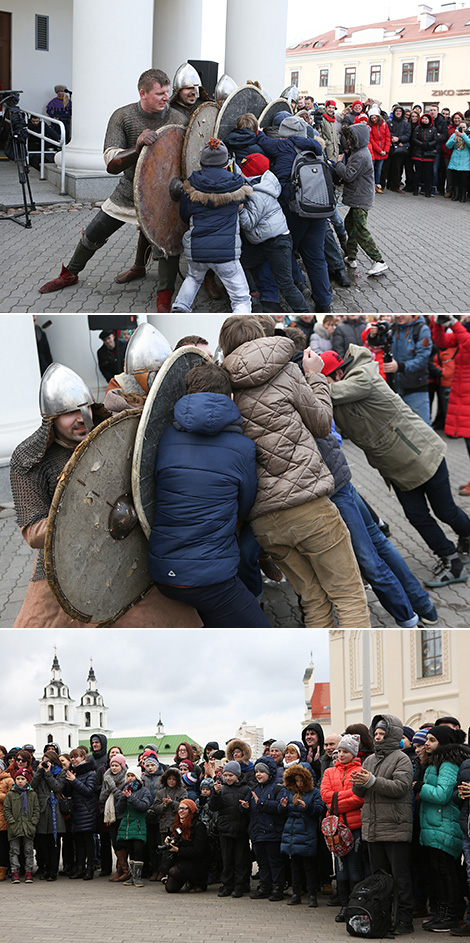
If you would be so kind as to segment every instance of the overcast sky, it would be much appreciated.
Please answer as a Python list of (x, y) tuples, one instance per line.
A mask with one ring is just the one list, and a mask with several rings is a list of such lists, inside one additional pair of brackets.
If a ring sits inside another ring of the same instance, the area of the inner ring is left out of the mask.
[[(333, 4), (312, 3), (311, 0), (288, 0), (287, 46), (301, 39), (307, 39), (333, 29), (337, 26), (349, 27), (368, 24), (372, 22), (379, 22), (383, 20), (417, 16), (418, 10), (418, 3), (413, 3), (408, 0), (375, 0), (374, 5), (367, 0), (357, 0), (353, 3), (349, 0), (338, 0)], [(434, 12), (440, 12), (440, 3), (434, 4), (430, 3)]]
[(166, 734), (186, 733), (203, 745), (212, 738), (224, 743), (243, 721), (264, 728), (265, 737), (299, 738), (304, 711), (302, 678), (313, 651), (316, 682), (329, 679), (328, 630), (211, 631), (105, 630), (2, 630), (0, 637), (2, 656), (2, 682), (0, 688), (0, 742), (8, 748), (28, 742), (36, 743), (34, 724), (40, 721), (38, 700), (50, 678), (55, 644), (64, 682), (77, 704), (85, 691), (91, 656), (99, 690), (108, 708), (108, 722), (114, 737), (153, 734), (161, 712)]

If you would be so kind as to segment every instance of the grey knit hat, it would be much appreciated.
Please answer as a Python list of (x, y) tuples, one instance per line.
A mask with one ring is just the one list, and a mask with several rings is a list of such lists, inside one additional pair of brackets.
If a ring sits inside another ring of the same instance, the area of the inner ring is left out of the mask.
[(206, 145), (202, 149), (200, 157), (200, 162), (201, 166), (213, 166), (224, 167), (228, 162), (228, 151), (223, 142), (216, 138), (211, 137)]
[(261, 760), (260, 760), (255, 763), (255, 772), (259, 771), (260, 772), (265, 773), (269, 775), (271, 771), (270, 770), (269, 766)]
[(284, 755), (286, 748), (286, 743), (280, 740), (276, 740), (271, 743), (270, 748), (271, 749), (276, 749), (283, 753)]
[(283, 119), (279, 127), (279, 138), (288, 138), (295, 135), (303, 137), (307, 137), (307, 125), (302, 118), (293, 115)]
[(229, 772), (234, 774), (239, 779), (241, 775), (241, 768), (240, 764), (236, 761), (229, 761), (224, 765), (223, 769), (223, 773)]
[(336, 749), (338, 750), (342, 748), (350, 753), (355, 757), (356, 757), (359, 751), (360, 745), (360, 735), (355, 735), (345, 734), (341, 739)]

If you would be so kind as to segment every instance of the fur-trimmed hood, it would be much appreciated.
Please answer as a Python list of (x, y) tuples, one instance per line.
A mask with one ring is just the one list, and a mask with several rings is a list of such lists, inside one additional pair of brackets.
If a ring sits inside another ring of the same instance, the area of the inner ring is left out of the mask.
[(226, 756), (228, 761), (233, 761), (233, 751), (238, 748), (242, 753), (242, 763), (241, 765), (249, 763), (252, 755), (251, 748), (248, 743), (239, 739), (232, 739), (226, 746)]
[(176, 788), (181, 788), (182, 784), (182, 779), (180, 770), (176, 767), (170, 767), (165, 770), (160, 780), (161, 785), (167, 787), (168, 783), (168, 776), (174, 776), (177, 781), (177, 785)]
[(208, 192), (195, 188), (187, 179), (183, 186), (185, 192), (188, 196), (192, 203), (200, 203), (206, 206), (210, 202), (214, 208), (232, 203), (243, 202), (246, 197), (250, 195), (253, 191), (249, 185), (245, 184), (230, 192)]
[[(296, 764), (285, 770), (283, 779), (285, 787), (293, 792), (303, 794), (310, 792), (314, 786), (312, 773), (304, 766), (299, 764)], [(296, 777), (301, 777), (302, 781), (302, 787), (299, 789), (295, 782)]]

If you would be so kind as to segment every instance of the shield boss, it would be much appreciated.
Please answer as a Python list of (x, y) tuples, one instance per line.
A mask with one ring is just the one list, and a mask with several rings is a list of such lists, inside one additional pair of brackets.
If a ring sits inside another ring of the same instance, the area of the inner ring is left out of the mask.
[(181, 176), (181, 156), (185, 130), (178, 125), (167, 125), (157, 131), (157, 140), (151, 145), (143, 147), (138, 159), (134, 179), (134, 201), (140, 226), (147, 239), (161, 250), (164, 256), (177, 255), (181, 252), (181, 238), (187, 227), (182, 221), (179, 211), (179, 202), (174, 201), (170, 195), (170, 184), (173, 178)]

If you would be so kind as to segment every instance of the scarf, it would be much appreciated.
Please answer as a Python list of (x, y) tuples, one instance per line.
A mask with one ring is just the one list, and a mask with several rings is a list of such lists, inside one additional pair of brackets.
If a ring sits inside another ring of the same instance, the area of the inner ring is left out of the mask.
[(335, 123), (336, 121), (337, 120), (335, 115), (331, 116), (329, 116), (325, 111), (323, 114), (323, 118), (324, 118), (331, 123)]
[(27, 793), (30, 785), (24, 787), (20, 787), (15, 784), (14, 789), (21, 794), (21, 807), (22, 815), (28, 815), (28, 798)]

